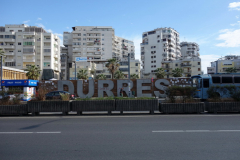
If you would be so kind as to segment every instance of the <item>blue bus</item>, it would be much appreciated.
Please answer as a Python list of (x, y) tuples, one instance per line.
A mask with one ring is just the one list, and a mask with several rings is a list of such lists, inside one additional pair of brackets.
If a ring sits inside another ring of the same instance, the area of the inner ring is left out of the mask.
[[(209, 97), (207, 93), (207, 90), (212, 86), (222, 86), (231, 85), (240, 86), (240, 74), (231, 74), (219, 73), (217, 74), (208, 74), (192, 76), (190, 80), (193, 87), (197, 87), (197, 90), (194, 96), (192, 97), (197, 98), (204, 99), (208, 99)], [(226, 97), (221, 97), (224, 98), (228, 98)], [(221, 95), (220, 93), (219, 95)]]

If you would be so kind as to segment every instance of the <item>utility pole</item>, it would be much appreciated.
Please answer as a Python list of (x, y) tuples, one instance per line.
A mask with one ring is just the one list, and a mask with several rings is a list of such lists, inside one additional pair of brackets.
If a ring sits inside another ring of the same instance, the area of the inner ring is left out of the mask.
[(75, 63), (75, 80), (77, 80), (76, 75), (76, 60)]

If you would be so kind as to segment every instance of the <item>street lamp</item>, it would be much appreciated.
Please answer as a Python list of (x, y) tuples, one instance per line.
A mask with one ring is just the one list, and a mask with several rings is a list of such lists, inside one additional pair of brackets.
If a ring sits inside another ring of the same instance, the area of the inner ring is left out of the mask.
[(2, 66), (3, 60), (3, 55), (1, 55), (1, 85), (0, 83), (1, 87), (1, 91), (2, 89), (2, 76), (3, 68), (2, 70), (3, 64)]
[(72, 61), (74, 64), (75, 62), (75, 80), (77, 80), (76, 75), (76, 61)]
[(129, 94), (129, 98), (131, 96), (130, 87), (130, 53), (128, 53), (128, 82)]

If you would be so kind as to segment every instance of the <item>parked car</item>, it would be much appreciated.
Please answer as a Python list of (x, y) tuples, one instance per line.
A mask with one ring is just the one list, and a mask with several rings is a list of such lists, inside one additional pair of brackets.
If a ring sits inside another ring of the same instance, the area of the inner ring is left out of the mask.
[(0, 95), (0, 99), (9, 97), (9, 99), (10, 101), (14, 99), (15, 98), (17, 97), (13, 94), (5, 93), (4, 93), (3, 97), (2, 95)]
[(51, 92), (50, 92), (45, 95), (46, 99), (46, 100), (57, 99), (62, 99), (60, 93), (63, 94), (68, 94), (69, 95), (69, 99), (72, 100), (76, 99), (75, 98), (74, 95), (69, 93), (70, 92), (62, 91), (53, 91)]

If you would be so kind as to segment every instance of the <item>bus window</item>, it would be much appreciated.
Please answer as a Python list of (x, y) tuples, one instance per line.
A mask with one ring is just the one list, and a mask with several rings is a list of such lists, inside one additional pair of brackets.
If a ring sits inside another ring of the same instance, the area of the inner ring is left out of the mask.
[(240, 83), (240, 77), (234, 77), (234, 83)]
[(199, 80), (198, 88), (202, 88), (202, 79)]
[(203, 88), (209, 88), (209, 79), (203, 79)]
[(192, 78), (192, 87), (197, 87), (198, 85), (198, 78)]
[(233, 83), (232, 78), (233, 77), (222, 77), (222, 83)]
[(214, 83), (220, 83), (220, 77), (212, 77), (213, 84)]

